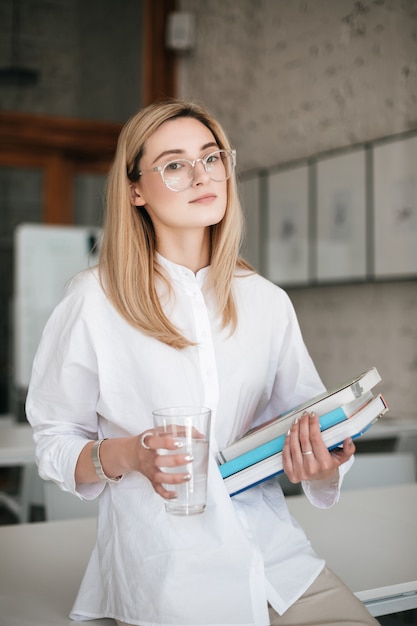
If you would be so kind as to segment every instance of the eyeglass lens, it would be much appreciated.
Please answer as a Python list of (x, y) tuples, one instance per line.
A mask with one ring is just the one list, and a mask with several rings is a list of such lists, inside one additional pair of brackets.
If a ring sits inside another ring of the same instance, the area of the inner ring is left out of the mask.
[[(167, 187), (173, 190), (180, 191), (187, 189), (193, 183), (195, 169), (190, 162), (186, 160), (178, 159), (178, 160), (167, 163), (162, 170), (162, 177)], [(228, 179), (232, 175), (234, 164), (232, 153), (228, 151), (215, 151), (202, 160), (205, 170), (213, 181), (218, 182), (222, 182)]]

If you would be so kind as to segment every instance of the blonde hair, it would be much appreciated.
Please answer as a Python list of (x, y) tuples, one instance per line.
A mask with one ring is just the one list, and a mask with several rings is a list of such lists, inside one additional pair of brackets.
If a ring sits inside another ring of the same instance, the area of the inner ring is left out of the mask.
[[(180, 117), (189, 117), (197, 119), (211, 131), (221, 149), (230, 149), (230, 144), (220, 125), (202, 106), (190, 101), (172, 100), (153, 104), (141, 110), (127, 122), (120, 134), (114, 160), (108, 178), (104, 232), (99, 261), (100, 280), (107, 295), (115, 308), (129, 323), (143, 332), (173, 347), (181, 349), (193, 344), (190, 340), (183, 336), (165, 315), (159, 299), (156, 287), (156, 278), (161, 279), (170, 287), (156, 259), (156, 238), (152, 222), (146, 210), (131, 205), (130, 184), (139, 180), (139, 165), (146, 141), (164, 122)], [(238, 256), (243, 230), (243, 216), (238, 197), (235, 175), (227, 181), (227, 204), (225, 214), (221, 222), (211, 227), (211, 252), (210, 265), (206, 287), (214, 292), (224, 328), (229, 327), (233, 332), (237, 324), (237, 313), (232, 290), (232, 282), (237, 266), (251, 271), (250, 266)]]

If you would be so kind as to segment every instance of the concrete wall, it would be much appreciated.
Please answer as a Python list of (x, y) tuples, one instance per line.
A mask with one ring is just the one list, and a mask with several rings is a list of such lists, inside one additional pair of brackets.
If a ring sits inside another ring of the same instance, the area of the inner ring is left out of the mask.
[[(201, 99), (221, 121), (238, 151), (241, 172), (260, 167), (270, 167), (317, 154), (417, 128), (417, 2), (412, 0), (266, 0), (180, 0), (181, 8), (196, 14), (197, 38), (195, 49), (180, 59), (180, 95)], [(372, 365), (376, 365), (383, 377), (382, 389), (394, 415), (417, 416), (417, 282), (406, 281), (291, 289), (290, 294), (298, 312), (305, 339), (326, 385), (331, 386)]]
[(397, 133), (417, 126), (417, 3), (413, 0), (267, 0), (180, 0), (181, 7), (195, 14), (197, 26), (197, 41), (195, 49), (181, 60), (180, 91), (182, 95), (199, 98), (207, 105), (226, 127), (233, 143), (239, 152), (239, 161), (243, 170), (290, 161), (323, 151)]

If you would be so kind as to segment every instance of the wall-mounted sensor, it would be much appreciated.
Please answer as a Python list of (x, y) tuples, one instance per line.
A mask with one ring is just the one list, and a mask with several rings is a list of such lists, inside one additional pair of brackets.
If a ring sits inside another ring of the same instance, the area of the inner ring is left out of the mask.
[(179, 52), (184, 52), (192, 50), (194, 48), (196, 35), (195, 18), (194, 14), (188, 12), (176, 11), (169, 14), (167, 18), (166, 31), (166, 47), (171, 50)]

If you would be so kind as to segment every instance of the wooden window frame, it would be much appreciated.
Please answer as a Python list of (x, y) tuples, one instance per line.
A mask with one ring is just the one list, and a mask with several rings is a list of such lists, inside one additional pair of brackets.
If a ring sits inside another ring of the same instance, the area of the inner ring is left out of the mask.
[[(99, 173), (107, 173), (113, 158), (122, 125), (118, 123), (102, 122), (7, 111), (0, 111), (0, 166), (22, 168), (40, 168), (44, 173), (42, 207), (42, 222), (53, 224), (70, 224), (74, 222), (74, 178), (78, 172)], [(143, 72), (142, 97), (144, 106), (160, 98), (175, 97), (177, 76), (175, 54), (165, 47), (165, 33), (166, 21), (169, 13), (176, 10), (177, 4), (176, 0), (144, 0), (143, 9), (144, 13), (143, 18), (144, 46), (142, 52)]]
[(5, 167), (28, 168), (40, 168), (44, 174), (42, 206), (42, 222), (54, 224), (73, 224), (73, 191), (75, 175), (80, 172), (92, 172), (103, 173), (107, 172), (113, 158), (119, 134), (122, 126), (118, 123), (109, 123), (0, 111), (0, 165)]
[(167, 49), (166, 44), (166, 25), (169, 14), (177, 10), (177, 0), (144, 0), (144, 48), (143, 57), (144, 61), (143, 70), (143, 104), (146, 105), (158, 100), (177, 96), (177, 56), (175, 52)]

